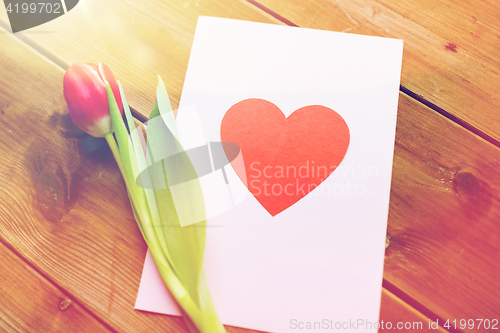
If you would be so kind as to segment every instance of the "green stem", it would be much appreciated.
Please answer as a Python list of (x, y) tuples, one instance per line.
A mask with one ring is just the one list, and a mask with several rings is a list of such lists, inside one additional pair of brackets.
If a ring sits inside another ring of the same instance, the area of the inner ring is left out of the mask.
[[(162, 250), (151, 222), (150, 214), (145, 214), (145, 210), (139, 202), (135, 189), (130, 182), (125, 170), (118, 146), (114, 138), (112, 133), (107, 133), (105, 138), (109, 146), (116, 161), (130, 195), (131, 203), (138, 217), (139, 221), (137, 221), (142, 227), (143, 234), (159, 272), (164, 282), (174, 297), (179, 306), (182, 308), (182, 312), (186, 314), (195, 326), (199, 333), (219, 333), (226, 332), (224, 328), (215, 312), (205, 315), (191, 298), (188, 293), (176, 277), (171, 266), (162, 254)], [(203, 308), (208, 309), (215, 309), (210, 297), (205, 297)], [(208, 288), (205, 279), (200, 279), (200, 289), (208, 293)]]
[(136, 190), (130, 183), (129, 178), (126, 173), (125, 169), (119, 150), (118, 146), (114, 138), (112, 133), (109, 133), (104, 136), (110, 148), (124, 180), (126, 185), (127, 190), (130, 195), (131, 203), (135, 209), (136, 212), (139, 216), (140, 221), (136, 221), (145, 229), (144, 227), (150, 227), (151, 225), (150, 221), (149, 214), (145, 215), (145, 211), (143, 204), (139, 204), (139, 198), (138, 200)]
[[(123, 178), (124, 178), (125, 182), (127, 182), (127, 179), (123, 162), (120, 155), (118, 146), (113, 136), (113, 133), (109, 133), (104, 136), (106, 140), (118, 165), (118, 166)], [(128, 188), (128, 184), (126, 184), (127, 186), (127, 190)]]

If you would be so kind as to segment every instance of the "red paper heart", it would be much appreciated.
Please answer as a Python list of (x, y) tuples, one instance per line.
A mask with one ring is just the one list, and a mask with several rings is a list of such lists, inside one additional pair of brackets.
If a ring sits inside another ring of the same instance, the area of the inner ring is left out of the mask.
[[(268, 101), (260, 99), (246, 99), (232, 106), (226, 113), (221, 124), (221, 141), (235, 143), (240, 147), (245, 167), (232, 162), (233, 168), (250, 191), (268, 212), (274, 216), (291, 206), (310, 192), (328, 177), (342, 161), (349, 145), (350, 136), (348, 126), (342, 117), (332, 109), (318, 105), (306, 106), (295, 111), (287, 118), (277, 106)], [(225, 152), (229, 156), (235, 152)]]

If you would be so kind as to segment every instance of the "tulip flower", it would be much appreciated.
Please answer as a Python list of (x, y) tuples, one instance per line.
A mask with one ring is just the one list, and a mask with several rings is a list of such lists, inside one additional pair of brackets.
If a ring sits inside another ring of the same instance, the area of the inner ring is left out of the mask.
[[(163, 81), (159, 78), (155, 107), (150, 116), (150, 122), (154, 119), (163, 126), (151, 126), (147, 128), (147, 154), (139, 137), (121, 85), (114, 78), (108, 67), (101, 63), (99, 65), (75, 63), (64, 74), (64, 93), (70, 115), (75, 125), (92, 136), (105, 138), (116, 161), (125, 183), (134, 216), (162, 279), (178, 305), (189, 330), (194, 333), (225, 333), (225, 329), (219, 319), (211, 297), (202, 266), (205, 242), (205, 221), (200, 221), (197, 228), (182, 228), (179, 218), (182, 209), (188, 210), (195, 207), (198, 212), (205, 209), (200, 187), (195, 184), (197, 177), (196, 172), (189, 158), (185, 158), (177, 171), (182, 179), (193, 179), (187, 196), (191, 198), (189, 206), (176, 206), (169, 189), (156, 190), (139, 186), (136, 180), (138, 170), (143, 170), (153, 183), (166, 182), (162, 174), (154, 173), (148, 168), (147, 155), (150, 159), (157, 147), (153, 144), (169, 136), (171, 145), (167, 145), (177, 153), (182, 147), (176, 136), (175, 123), (169, 124), (164, 119), (174, 119), (169, 99)], [(125, 122), (122, 116), (125, 112)]]
[(85, 64), (74, 62), (64, 75), (64, 96), (66, 100), (71, 118), (77, 127), (94, 137), (103, 137), (109, 133), (113, 133), (113, 128), (109, 108), (107, 92), (105, 83), (108, 81), (118, 106), (120, 113), (123, 114), (121, 97), (117, 83), (110, 69), (105, 65), (101, 63), (97, 66), (94, 64)]

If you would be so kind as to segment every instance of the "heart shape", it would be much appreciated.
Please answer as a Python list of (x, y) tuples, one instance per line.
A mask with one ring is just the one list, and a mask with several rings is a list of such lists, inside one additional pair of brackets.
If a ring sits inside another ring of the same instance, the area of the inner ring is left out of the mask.
[[(350, 140), (349, 128), (343, 118), (332, 109), (319, 105), (305, 106), (295, 111), (287, 118), (277, 106), (270, 102), (262, 99), (246, 99), (234, 105), (226, 112), (221, 123), (221, 141), (234, 143), (240, 147), (243, 160), (242, 164), (231, 163), (237, 174), (254, 196), (273, 217), (293, 205), (321, 184), (338, 166), (345, 156)], [(233, 152), (226, 151), (227, 156)]]
[(76, 6), (79, 0), (58, 0), (48, 0), (42, 1), (25, 0), (21, 1), (17, 0), (4, 0), (4, 3), (10, 23), (12, 32), (15, 33), (43, 24), (52, 20), (65, 14), (65, 8), (67, 13)]

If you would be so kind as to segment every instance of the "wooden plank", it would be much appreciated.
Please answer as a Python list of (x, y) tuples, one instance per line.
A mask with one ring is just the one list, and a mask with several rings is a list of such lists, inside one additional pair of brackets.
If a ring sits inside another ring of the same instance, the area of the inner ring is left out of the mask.
[(415, 300), (443, 319), (491, 319), (500, 317), (500, 260), (500, 229), (498, 223), (500, 212), (500, 169), (498, 165), (500, 149), (488, 143), (401, 93), (400, 98), (388, 229), (389, 245), (386, 251), (384, 278)]
[(0, 243), (0, 255), (2, 262), (0, 269), (1, 282), (0, 287), (0, 331), (5, 332), (77, 332), (111, 332), (87, 312), (70, 297), (59, 290), (24, 262), (4, 245)]
[[(68, 65), (76, 61), (97, 63), (99, 61), (106, 63), (127, 89), (126, 93), (129, 103), (145, 116), (143, 121), (153, 107), (158, 74), (164, 81), (173, 106), (177, 108), (185, 75), (196, 24), (199, 15), (223, 17), (269, 23), (280, 22), (243, 0), (205, 1), (146, 1), (134, 0), (130, 1), (114, 0), (105, 1), (93, 0), (81, 2), (67, 14), (57, 19), (23, 33), (16, 34), (57, 58), (57, 62)], [(4, 26), (8, 25), (7, 13), (0, 10), (0, 21)]]
[(421, 332), (430, 331), (429, 327), (432, 326), (432, 331), (441, 333), (448, 332), (440, 326), (434, 324), (434, 321), (431, 321), (425, 316), (410, 306), (386, 289), (383, 289), (382, 296), (382, 305), (379, 323), (381, 327), (378, 332), (385, 332), (394, 331), (395, 329), (406, 332)]
[[(186, 332), (185, 328), (179, 318), (138, 312), (132, 310), (138, 285), (145, 249), (132, 217), (119, 174), (107, 150), (85, 154), (82, 144), (86, 139), (71, 123), (67, 115), (62, 94), (62, 71), (38, 56), (11, 36), (3, 35), (1, 41), (7, 51), (0, 56), (0, 96), (1, 124), (0, 135), (1, 155), (0, 178), (6, 183), (0, 191), (0, 235), (40, 270), (46, 274), (116, 330), (122, 332), (134, 332), (138, 330), (163, 329), (172, 332)], [(257, 332), (227, 326), (228, 332)], [(397, 318), (388, 313), (384, 318)], [(382, 302), (382, 310), (385, 306), (385, 297)], [(26, 321), (31, 320), (32, 316), (27, 316)]]
[(146, 250), (146, 246), (133, 218), (124, 185), (116, 165), (107, 148), (88, 154), (82, 146), (85, 136), (71, 124), (62, 93), (63, 71), (34, 54), (32, 49), (19, 42), (15, 37), (3, 33), (0, 37), (3, 50), (0, 56), (0, 177), (3, 183), (0, 189), (0, 237), (42, 272), (80, 303), (118, 332), (137, 332), (161, 330), (171, 332), (186, 331), (182, 319), (139, 312), (133, 309)]
[[(421, 165), (422, 157), (429, 153), (427, 149), (433, 146), (432, 153), (437, 156), (432, 165), (451, 165), (451, 169), (457, 165), (469, 165), (477, 166), (478, 161), (485, 161), (498, 159), (498, 151), (460, 128), (454, 127), (431, 111), (418, 105), (412, 105), (407, 97), (403, 95), (401, 100), (406, 102), (400, 109), (400, 114), (407, 114), (403, 124), (399, 123), (397, 128), (404, 127), (403, 134), (407, 131), (416, 137), (406, 136), (398, 140), (398, 147), (396, 151), (395, 184), (400, 184), (399, 188), (393, 188), (393, 198), (391, 208), (391, 219), (389, 225), (389, 231), (391, 238), (391, 244), (388, 250), (388, 255), (397, 258), (389, 260), (395, 267), (386, 267), (386, 277), (396, 285), (401, 286), (413, 296), (416, 295), (419, 302), (423, 304), (430, 304), (431, 309), (442, 308), (456, 315), (460, 315), (465, 312), (461, 307), (468, 301), (472, 299), (473, 303), (467, 303), (471, 308), (474, 304), (479, 312), (484, 307), (478, 300), (483, 297), (486, 301), (485, 306), (490, 309), (484, 313), (492, 313), (491, 308), (498, 308), (497, 304), (493, 298), (499, 295), (495, 294), (496, 287), (495, 275), (490, 272), (497, 270), (495, 252), (499, 250), (491, 238), (495, 238), (495, 225), (492, 221), (495, 216), (495, 210), (489, 209), (484, 227), (490, 228), (494, 231), (486, 241), (480, 244), (477, 249), (472, 249), (468, 246), (467, 251), (471, 251), (470, 255), (463, 257), (459, 257), (455, 270), (451, 273), (441, 266), (449, 257), (449, 253), (438, 252), (443, 245), (436, 246), (436, 239), (443, 235), (428, 235), (422, 232), (418, 225), (419, 221), (412, 220), (414, 214), (422, 214), (421, 210), (428, 214), (428, 210), (432, 210), (440, 204), (442, 205), (439, 219), (432, 216), (430, 221), (433, 227), (441, 231), (446, 230), (451, 221), (456, 220), (459, 226), (471, 224), (468, 214), (464, 216), (465, 207), (474, 206), (465, 200), (462, 193), (460, 204), (455, 204), (452, 208), (458, 205), (459, 209), (448, 209), (448, 203), (458, 199), (459, 195), (450, 193), (449, 183), (442, 183), (438, 181), (434, 181), (435, 173), (434, 169), (430, 169), (428, 164)], [(74, 186), (72, 188), (81, 190), (76, 194), (77, 198), (82, 197), (78, 211), (73, 209), (70, 200), (63, 207), (69, 206), (67, 213), (65, 208), (61, 208), (60, 203), (56, 202), (55, 208), (44, 214), (57, 216), (61, 215), (63, 220), (67, 218), (73, 219), (79, 216), (83, 221), (87, 220), (92, 221), (92, 226), (98, 226), (102, 229), (103, 221), (119, 217), (123, 218), (133, 225), (131, 215), (124, 215), (123, 211), (128, 209), (127, 199), (123, 197), (120, 202), (108, 207), (103, 207), (103, 199), (113, 198), (118, 201), (120, 197), (116, 195), (109, 189), (110, 185), (116, 192), (121, 184), (111, 161), (99, 162), (100, 174), (94, 175), (96, 159), (78, 156), (77, 162), (67, 162), (67, 155), (73, 156), (78, 149), (75, 142), (69, 153), (57, 153), (59, 157), (71, 166), (60, 167), (72, 177), (64, 176), (68, 179), (80, 179), (77, 171), (76, 176), (71, 174), (80, 169), (83, 174), (90, 174), (82, 179), (90, 180), (90, 184)], [(65, 284), (69, 284), (75, 292), (81, 292), (88, 294), (81, 297), (93, 305), (93, 309), (103, 314), (109, 297), (101, 294), (99, 287), (103, 285), (110, 287), (109, 277), (105, 274), (98, 275), (99, 283), (95, 288), (89, 286), (95, 277), (79, 276), (79, 280), (74, 276), (70, 275), (72, 281), (65, 281), (66, 275), (61, 273), (57, 268), (51, 267), (58, 262), (53, 258), (49, 263), (40, 259), (39, 253), (34, 253), (26, 250), (35, 247), (28, 242), (40, 242), (45, 252), (48, 246), (50, 253), (56, 253), (61, 249), (52, 244), (48, 244), (43, 238), (37, 237), (39, 229), (32, 227), (35, 233), (29, 228), (20, 233), (11, 223), (11, 228), (6, 231), (6, 235), (11, 235), (9, 239), (11, 243), (18, 243), (23, 240), (18, 246), (23, 248), (29, 255), (29, 259), (44, 267), (48, 271), (54, 271), (57, 278)], [(113, 236), (102, 235), (107, 230), (100, 230), (97, 234), (92, 233), (88, 235), (71, 237), (80, 237), (84, 239), (76, 243), (78, 247), (90, 247), (91, 251), (85, 250), (90, 254), (95, 256), (102, 252), (105, 259), (92, 264), (86, 263), (84, 265), (94, 265), (108, 267), (114, 255), (111, 255), (111, 244), (118, 239), (120, 245), (117, 253), (131, 255), (123, 244), (125, 239), (127, 244), (131, 242), (139, 248), (139, 252), (144, 249), (138, 240), (130, 241), (128, 237), (140, 237), (129, 230), (115, 231), (116, 226), (105, 226)], [(61, 95), (62, 88), (51, 82), (49, 88), (45, 87), (32, 97), (20, 94), (20, 101), (14, 100), (10, 94), (13, 106), (11, 110), (8, 106), (7, 111), (15, 110), (21, 116), (30, 103), (45, 103), (45, 113), (48, 108), (57, 115), (53, 118), (57, 124), (58, 115), (61, 120), (64, 107)], [(3, 75), (6, 81), (2, 84), (9, 84), (7, 90), (17, 86), (18, 90), (29, 85), (31, 78), (29, 72), (42, 73), (38, 67), (27, 66), (30, 62), (15, 54), (9, 53), (11, 58), (13, 68)], [(121, 298), (117, 305), (118, 309), (110, 314), (118, 328), (125, 330), (127, 325), (131, 328), (135, 323), (141, 327), (152, 327), (150, 322), (145, 319), (139, 320), (128, 312), (126, 306), (129, 306), (135, 296), (130, 289), (128, 295), (120, 293), (116, 298)], [(25, 149), (29, 144), (22, 146), (2, 137), (10, 131), (19, 131), (17, 127), (11, 125), (17, 123), (14, 117), (10, 126), (8, 121), (1, 138), (9, 148), (5, 151), (13, 155), (6, 159), (5, 163), (9, 162), (9, 167), (22, 159), (20, 153), (15, 151)], [(406, 194), (404, 186), (415, 187), (415, 184), (422, 184), (422, 178), (431, 183), (424, 186), (422, 191), (414, 193), (410, 191), (410, 197), (418, 194), (420, 202), (414, 206), (412, 203), (395, 201), (400, 193)], [(57, 137), (46, 137), (31, 124), (27, 123), (33, 134), (44, 138), (53, 143), (47, 144), (54, 151), (58, 150), (61, 143), (69, 140), (59, 133)], [(139, 263), (139, 268), (143, 260), (132, 253), (132, 258), (126, 257), (128, 261), (124, 267), (128, 272), (120, 277), (132, 277), (131, 281), (138, 284), (138, 275), (133, 275), (130, 268)], [(455, 157), (451, 156), (449, 150), (444, 150), (446, 154), (441, 154), (441, 147), (434, 142), (446, 142), (461, 152), (457, 161)], [(471, 159), (468, 154), (468, 149), (457, 140), (462, 137), (466, 138), (466, 143), (476, 143), (478, 157)], [(51, 74), (47, 71), (44, 75), (43, 84), (40, 78), (34, 80), (31, 86), (37, 82), (39, 86), (46, 85), (47, 76), (57, 80), (61, 80), (61, 75)], [(442, 122), (444, 122), (446, 131), (442, 134), (429, 134), (428, 131), (422, 130), (422, 124), (435, 129), (437, 133), (440, 133)], [(467, 241), (466, 236), (458, 228), (455, 232), (463, 238), (448, 246), (453, 249), (460, 245), (460, 242)], [(456, 290), (460, 291), (452, 306), (449, 305), (447, 292), (453, 291), (453, 295), (457, 294)], [(484, 181), (495, 185), (496, 174), (487, 174)], [(70, 263), (73, 270), (72, 275), (78, 275), (81, 264)], [(32, 207), (24, 202), (26, 210), (41, 214), (37, 207)], [(415, 255), (419, 251), (432, 253), (434, 257), (425, 256), (421, 258)], [(51, 101), (51, 96), (57, 96), (57, 108), (53, 107), (54, 102), (47, 104), (47, 100)], [(89, 239), (95, 239), (106, 245), (91, 245)], [(48, 168), (56, 170), (53, 174), (57, 174), (57, 162), (52, 162)], [(459, 275), (453, 276), (451, 285), (446, 285), (445, 281), (451, 274)], [(178, 324), (178, 329), (169, 324), (164, 324), (171, 330), (182, 329), (182, 324)], [(107, 180), (102, 184), (95, 184), (95, 180), (103, 177)], [(433, 203), (419, 196), (435, 196)], [(427, 286), (427, 281), (434, 281), (439, 280), (437, 285)], [(412, 142), (417, 139), (424, 141), (420, 147)], [(467, 183), (467, 174), (465, 179), (461, 176), (462, 181), (457, 181), (457, 184)], [(475, 238), (481, 238), (480, 230), (476, 228)], [(2, 179), (11, 179), (11, 175), (4, 174)], [(420, 238), (435, 237), (433, 242)], [(109, 209), (111, 213), (101, 213), (101, 209)], [(406, 146), (411, 152), (415, 151), (414, 155), (406, 153)], [(82, 284), (87, 287), (82, 290), (76, 285)], [(391, 245), (402, 243), (399, 249)], [(20, 73), (24, 75), (22, 79), (16, 78)], [(433, 279), (428, 280), (428, 275), (434, 274)], [(14, 63), (16, 60), (22, 61), (22, 65)], [(48, 122), (46, 114), (44, 119), (41, 123)], [(97, 195), (93, 194), (91, 190), (97, 189)], [(9, 62), (4, 62), (5, 68), (8, 68)], [(49, 129), (50, 125), (44, 125), (43, 129)], [(465, 289), (464, 285), (470, 281), (470, 285)], [(17, 186), (21, 188), (30, 188), (30, 186)], [(471, 289), (477, 294), (471, 296)], [(96, 213), (94, 206), (100, 207)], [(462, 300), (462, 291), (466, 296)], [(86, 209), (95, 210), (89, 213)], [(85, 266), (85, 270), (93, 271)], [(463, 191), (457, 186), (457, 191)], [(480, 197), (476, 202), (482, 202)], [(20, 215), (23, 209), (17, 211)], [(33, 93), (32, 86), (29, 93)], [(418, 115), (413, 118), (412, 113)], [(398, 136), (402, 135), (398, 129)], [(70, 228), (70, 232), (77, 232)], [(463, 229), (468, 231), (471, 227)], [(74, 139), (79, 144), (80, 140)], [(408, 278), (407, 282), (401, 281)], [(27, 173), (21, 173), (26, 177)], [(71, 185), (71, 181), (65, 181)], [(53, 237), (51, 241), (57, 241)], [(68, 246), (68, 242), (62, 245)], [(453, 243), (457, 238), (451, 240)], [(10, 93), (17, 93), (17, 90)], [(69, 197), (74, 198), (75, 194)], [(148, 91), (148, 96), (152, 94)], [(17, 147), (13, 152), (13, 147)], [(27, 73), (26, 68), (30, 69)], [(410, 241), (409, 245), (405, 242)]]
[[(5, 48), (0, 57), (0, 177), (3, 184), (0, 193), (0, 238), (9, 244), (25, 258), (87, 308), (118, 332), (156, 331), (188, 332), (181, 318), (137, 311), (133, 310), (146, 251), (146, 247), (131, 212), (123, 181), (108, 148), (101, 148), (89, 154), (85, 150), (98, 144), (80, 131), (71, 123), (62, 94), (63, 71), (35, 53), (11, 35), (0, 35), (0, 41)], [(229, 333), (249, 333), (258, 332), (235, 327), (226, 327)], [(24, 326), (38, 320), (36, 314), (26, 314)], [(0, 307), (0, 318), (12, 315), (8, 309)], [(0, 288), (0, 295), (8, 299), (9, 295)], [(76, 325), (65, 331), (75, 331)]]
[[(42, 119), (33, 120), (23, 127), (31, 134), (27, 142), (17, 126), (6, 126), (0, 137), (7, 137), (14, 131), (18, 137), (0, 141), (6, 147), (5, 154), (12, 154), (6, 163), (23, 161), (17, 172), (24, 175), (18, 181), (7, 186), (2, 208), (6, 212), (5, 219), (10, 219), (10, 224), (0, 228), (6, 240), (16, 245), (21, 252), (66, 289), (72, 292), (118, 331), (129, 331), (159, 329), (175, 332), (186, 331), (182, 319), (132, 311), (145, 253), (145, 247), (131, 214), (120, 177), (110, 156), (102, 151), (90, 156), (82, 154), (80, 133), (70, 126), (62, 96), (62, 72), (43, 63), (39, 68), (40, 59), (33, 58), (29, 49), (20, 47), (6, 35), (1, 34), (2, 48), (14, 48), (2, 55), (2, 113), (6, 124), (19, 122), (19, 116), (26, 116), (34, 102)], [(111, 1), (84, 1), (77, 7), (82, 9), (78, 15), (71, 15), (76, 9), (64, 17), (31, 31), (27, 36), (34, 37), (37, 31), (42, 52), (57, 51), (56, 63), (91, 62), (103, 61), (108, 64), (125, 86), (129, 102), (147, 115), (153, 104), (157, 73), (162, 75), (175, 107), (178, 103), (195, 25), (198, 15), (214, 15), (265, 22), (276, 22), (273, 18), (260, 12), (244, 1), (234, 4), (208, 2), (175, 4), (159, 2), (154, 3)], [(36, 230), (34, 236), (29, 231), (16, 229), (23, 219), (28, 219), (28, 225)], [(49, 259), (28, 250), (39, 246), (50, 253)], [(10, 168), (6, 175), (0, 172), (0, 179), (9, 179), (14, 171)], [(102, 203), (104, 198), (120, 200), (120, 204)], [(0, 15), (4, 25), (8, 22), (3, 10)], [(107, 221), (122, 221), (121, 225), (109, 225)], [(95, 263), (86, 262), (89, 256), (98, 258)], [(22, 89), (38, 89), (37, 95)], [(62, 256), (66, 248), (70, 248), (69, 257)], [(241, 332), (236, 328), (228, 328), (229, 332)], [(10, 203), (19, 209), (8, 209)], [(34, 172), (21, 172), (36, 167)], [(19, 238), (25, 239), (26, 243), (19, 243)], [(32, 78), (37, 74), (44, 78)], [(51, 82), (45, 87), (46, 80)]]
[(383, 0), (378, 1), (356, 0), (294, 0), (288, 1), (256, 0), (261, 4), (301, 27), (305, 27), (404, 39), (404, 50), (402, 76), (402, 85), (413, 92), (497, 140), (500, 138), (500, 53), (500, 3), (492, 1), (454, 1), (450, 0), (434, 1), (423, 0), (417, 1)]
[[(402, 95), (400, 108), (389, 223), (390, 246), (387, 251), (386, 278), (445, 319), (498, 318), (500, 314), (499, 293), (499, 246), (497, 172), (498, 150), (469, 133), (458, 134), (456, 126)], [(296, 1), (284, 2), (261, 0), (262, 4), (300, 26), (400, 38), (405, 39), (405, 48), (402, 83), (408, 88), (441, 107), (496, 137), (498, 132), (498, 89), (500, 78), (495, 71), (498, 66), (499, 34), (494, 33), (500, 17), (498, 4), (468, 2), (452, 3), (446, 1), (430, 5), (426, 2), (367, 1)], [(473, 22), (470, 15), (475, 15)]]

